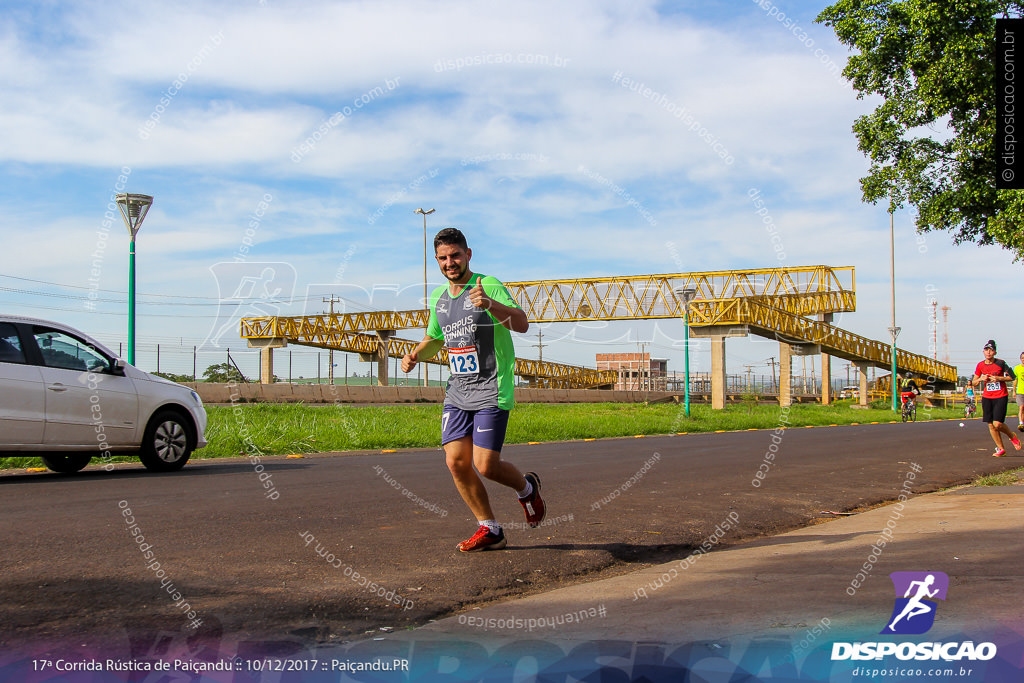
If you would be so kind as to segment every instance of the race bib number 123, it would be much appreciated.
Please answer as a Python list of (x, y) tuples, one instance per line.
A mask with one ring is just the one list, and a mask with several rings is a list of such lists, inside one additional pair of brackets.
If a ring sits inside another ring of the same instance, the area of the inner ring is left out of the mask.
[(477, 349), (474, 345), (468, 347), (450, 348), (448, 351), (448, 356), (451, 373), (455, 375), (470, 375), (479, 374), (479, 362)]

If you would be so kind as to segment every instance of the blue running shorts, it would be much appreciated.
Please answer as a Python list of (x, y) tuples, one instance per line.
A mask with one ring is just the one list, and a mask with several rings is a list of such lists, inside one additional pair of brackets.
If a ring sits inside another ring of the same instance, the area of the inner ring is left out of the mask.
[(473, 444), (478, 447), (500, 452), (504, 442), (510, 411), (495, 407), (472, 411), (468, 411), (449, 405), (445, 405), (442, 414), (442, 445), (472, 435)]

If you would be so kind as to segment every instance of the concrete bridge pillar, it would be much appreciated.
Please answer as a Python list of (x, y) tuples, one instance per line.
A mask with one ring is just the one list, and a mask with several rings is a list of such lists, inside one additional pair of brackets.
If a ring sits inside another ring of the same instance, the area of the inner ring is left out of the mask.
[(725, 340), (729, 337), (740, 337), (749, 335), (749, 328), (744, 325), (718, 325), (696, 326), (690, 325), (690, 336), (700, 338), (711, 338), (711, 400), (712, 408), (717, 410), (725, 408), (726, 390), (726, 361)]
[(779, 402), (781, 407), (788, 407), (792, 405), (792, 346), (783, 342), (779, 342), (780, 354)]
[(726, 374), (725, 336), (716, 335), (711, 338), (711, 371), (712, 377), (711, 400), (712, 408), (716, 410), (724, 409), (725, 405), (726, 385)]
[(273, 349), (287, 347), (287, 338), (261, 338), (255, 339), (249, 338), (247, 342), (249, 348), (256, 348), (260, 349), (260, 382), (263, 384), (269, 384), (273, 383)]
[(829, 405), (831, 401), (831, 371), (830, 356), (822, 352), (821, 357), (822, 394), (821, 399), (822, 405)]
[[(829, 405), (831, 401), (831, 370), (830, 355), (822, 352), (821, 357), (822, 394), (821, 401), (822, 405)], [(833, 319), (833, 313), (820, 313), (817, 317), (818, 321), (831, 325)]]
[(858, 372), (859, 396), (858, 403), (862, 406), (867, 406), (868, 402), (868, 368), (870, 367), (870, 363), (864, 362), (854, 362)]
[(395, 334), (395, 330), (377, 330), (376, 333), (379, 341), (377, 354), (378, 371), (377, 386), (388, 386), (389, 338)]

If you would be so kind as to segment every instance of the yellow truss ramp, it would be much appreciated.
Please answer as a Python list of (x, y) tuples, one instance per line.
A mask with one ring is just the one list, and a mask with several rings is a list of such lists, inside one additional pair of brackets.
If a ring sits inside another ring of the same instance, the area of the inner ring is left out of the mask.
[[(826, 323), (798, 316), (772, 306), (770, 298), (738, 298), (711, 303), (696, 302), (690, 305), (690, 326), (719, 325), (735, 325), (746, 326), (757, 335), (797, 345), (804, 344), (818, 345), (824, 353), (855, 362), (867, 362), (882, 368), (891, 368), (891, 346), (841, 329)], [(956, 383), (957, 377), (956, 367), (925, 356), (896, 348), (897, 371), (908, 371), (940, 381)]]
[(337, 335), (364, 333), (369, 331), (426, 328), (428, 320), (428, 311), (420, 309), (404, 311), (385, 311), (343, 314), (281, 317), (264, 317), (242, 318), (241, 323), (241, 337), (250, 339), (285, 338), (301, 344), (306, 339), (322, 339)]

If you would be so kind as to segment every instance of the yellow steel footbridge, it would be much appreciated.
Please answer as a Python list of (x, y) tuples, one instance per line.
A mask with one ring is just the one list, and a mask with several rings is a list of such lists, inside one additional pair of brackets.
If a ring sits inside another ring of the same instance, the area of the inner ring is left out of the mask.
[[(725, 338), (751, 334), (779, 340), (783, 375), (780, 384), (786, 391), (791, 355), (822, 354), (825, 376), (830, 355), (854, 362), (861, 371), (862, 396), (866, 396), (866, 367), (890, 368), (892, 345), (853, 334), (830, 324), (833, 314), (855, 310), (855, 280), (853, 267), (809, 266), (616, 277), (565, 279), (506, 283), (508, 290), (533, 322), (609, 321), (683, 317), (686, 311), (693, 334), (712, 339), (712, 404), (724, 406)], [(426, 328), (429, 313), (423, 309), (288, 317), (254, 317), (241, 320), (241, 335), (252, 346), (267, 349), (261, 374), (264, 382), (273, 375), (270, 349), (290, 343), (355, 352), (378, 360), (379, 382), (387, 384), (387, 358), (404, 355), (417, 343), (393, 337), (397, 330)], [(615, 372), (517, 358), (515, 373), (540, 386), (603, 387), (615, 382)], [(897, 348), (897, 370), (912, 372), (940, 385), (956, 383), (956, 367)], [(448, 364), (444, 350), (430, 362)]]

